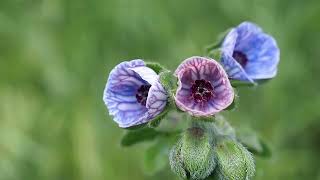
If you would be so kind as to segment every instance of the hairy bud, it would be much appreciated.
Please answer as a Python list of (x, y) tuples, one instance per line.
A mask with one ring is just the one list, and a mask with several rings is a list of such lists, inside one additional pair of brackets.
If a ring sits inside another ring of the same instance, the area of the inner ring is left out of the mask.
[(216, 175), (222, 180), (238, 180), (242, 179), (244, 180), (248, 180), (254, 175), (255, 169), (254, 162), (252, 156), (248, 150), (240, 143), (228, 137), (222, 136), (217, 139), (216, 146), (214, 150), (217, 161), (218, 167)]
[(203, 179), (209, 176), (214, 169), (216, 165), (213, 154), (212, 148), (209, 142), (208, 134), (202, 128), (196, 127), (192, 127), (187, 130), (183, 135), (180, 141), (175, 145), (171, 151), (169, 156), (171, 168), (176, 174), (183, 178), (199, 179)]

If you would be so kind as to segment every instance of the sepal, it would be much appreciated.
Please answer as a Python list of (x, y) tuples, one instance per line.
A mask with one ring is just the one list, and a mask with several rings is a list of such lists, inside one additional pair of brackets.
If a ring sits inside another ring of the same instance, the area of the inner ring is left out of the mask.
[(208, 134), (204, 129), (197, 127), (191, 127), (184, 133), (181, 139), (177, 144), (171, 151), (170, 156), (170, 163), (172, 171), (174, 172), (182, 178), (199, 179), (203, 179), (209, 176), (212, 172), (216, 166), (216, 163), (214, 158), (213, 153)]
[(146, 66), (153, 70), (154, 71), (158, 74), (161, 72), (166, 70), (167, 69), (160, 64), (155, 62), (146, 62)]
[(240, 142), (251, 152), (256, 155), (263, 157), (270, 157), (272, 154), (271, 150), (269, 146), (255, 131), (250, 128), (239, 128), (237, 131), (237, 137)]
[(220, 47), (225, 37), (230, 31), (233, 28), (231, 28), (227, 29), (227, 30), (223, 32), (218, 35), (215, 42), (211, 44), (206, 47), (206, 52), (208, 55), (211, 51)]
[(159, 74), (160, 78), (160, 82), (165, 89), (169, 95), (169, 101), (174, 101), (174, 95), (178, 87), (178, 81), (177, 77), (175, 77), (171, 71), (165, 70), (167, 71), (164, 71)]

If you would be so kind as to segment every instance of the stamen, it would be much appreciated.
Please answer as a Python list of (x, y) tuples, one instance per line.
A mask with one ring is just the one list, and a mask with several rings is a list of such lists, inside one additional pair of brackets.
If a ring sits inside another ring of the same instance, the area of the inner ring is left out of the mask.
[(234, 59), (243, 67), (245, 67), (248, 61), (247, 56), (243, 53), (239, 51), (234, 51), (232, 56), (233, 56)]
[(202, 80), (196, 80), (193, 84), (191, 88), (191, 92), (192, 96), (197, 103), (205, 101), (203, 102), (205, 102), (209, 101), (214, 95), (213, 87), (212, 86), (210, 82), (206, 80), (200, 79)]
[(152, 85), (142, 85), (138, 90), (137, 89), (136, 98), (138, 102), (139, 103), (144, 106), (146, 106), (146, 103), (148, 95), (149, 90), (151, 86)]

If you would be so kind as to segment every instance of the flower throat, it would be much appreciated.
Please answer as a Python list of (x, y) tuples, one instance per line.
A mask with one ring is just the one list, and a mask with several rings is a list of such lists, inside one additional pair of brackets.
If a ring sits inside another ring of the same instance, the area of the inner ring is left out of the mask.
[(151, 86), (152, 85), (143, 85), (137, 90), (136, 94), (136, 98), (138, 102), (139, 103), (144, 106), (146, 106), (146, 103), (148, 95), (149, 90)]
[(200, 80), (196, 80), (193, 84), (191, 88), (191, 94), (194, 99), (197, 103), (203, 102), (207, 102), (208, 101), (214, 96), (213, 89), (213, 88), (210, 82), (206, 80), (202, 79)]

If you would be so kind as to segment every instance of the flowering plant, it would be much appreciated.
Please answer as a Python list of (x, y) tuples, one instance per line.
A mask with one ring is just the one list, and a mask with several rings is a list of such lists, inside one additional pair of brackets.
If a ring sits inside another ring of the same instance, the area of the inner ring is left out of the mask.
[(251, 22), (244, 22), (230, 30), (215, 44), (209, 47), (205, 57), (195, 56), (185, 59), (173, 73), (157, 63), (150, 63), (139, 59), (122, 62), (111, 71), (104, 92), (103, 99), (114, 121), (122, 128), (126, 128), (127, 132), (120, 143), (124, 146), (129, 146), (144, 141), (155, 141), (154, 145), (146, 151), (145, 168), (148, 173), (154, 173), (162, 169), (166, 164), (170, 164), (171, 170), (180, 177), (186, 179), (216, 179), (227, 180), (250, 179), (254, 176), (255, 166), (252, 154), (261, 155), (269, 155), (269, 149), (259, 136), (251, 130), (234, 130), (225, 118), (221, 114), (221, 112), (234, 109), (238, 98), (236, 91), (240, 86), (257, 86), (263, 81), (276, 77), (279, 60), (279, 49), (273, 37), (263, 32), (261, 28)]

